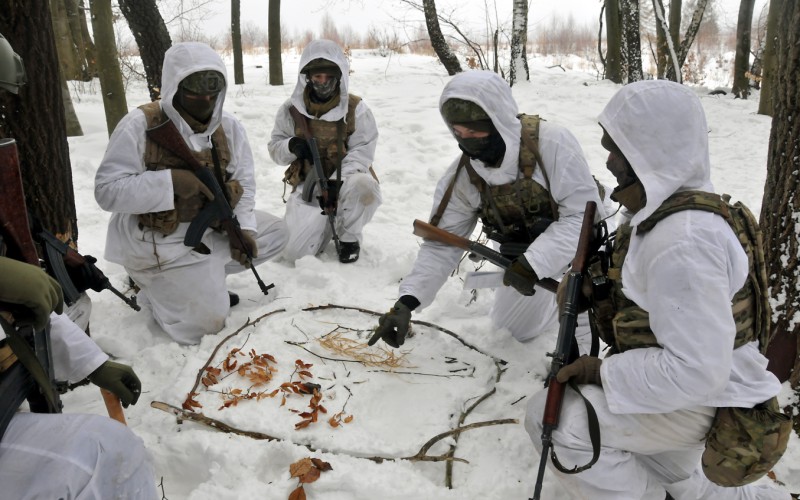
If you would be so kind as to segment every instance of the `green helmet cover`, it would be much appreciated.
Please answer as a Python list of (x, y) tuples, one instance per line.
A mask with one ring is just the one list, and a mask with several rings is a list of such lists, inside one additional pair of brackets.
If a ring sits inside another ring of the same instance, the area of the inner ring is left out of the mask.
[(213, 70), (196, 71), (183, 79), (180, 84), (180, 88), (196, 94), (207, 95), (220, 93), (225, 88), (225, 78), (221, 72)]
[(338, 78), (341, 78), (341, 70), (337, 64), (329, 60), (322, 58), (318, 58), (309, 62), (302, 68), (301, 73), (309, 74), (327, 72)]
[(456, 98), (450, 98), (442, 105), (441, 112), (446, 121), (451, 124), (466, 123), (491, 120), (488, 114), (476, 103), (462, 99)]
[(0, 33), (0, 87), (13, 93), (17, 94), (20, 87), (27, 82), (26, 74), (22, 60), (19, 55), (15, 53), (12, 47), (4, 36)]

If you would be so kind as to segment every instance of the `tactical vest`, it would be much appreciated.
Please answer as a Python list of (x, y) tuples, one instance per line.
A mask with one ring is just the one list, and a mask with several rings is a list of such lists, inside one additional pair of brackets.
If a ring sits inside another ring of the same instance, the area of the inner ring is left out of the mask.
[(448, 203), (457, 178), (462, 169), (466, 171), (471, 183), (480, 191), (481, 201), (478, 211), (484, 231), (489, 238), (502, 244), (521, 243), (526, 247), (553, 222), (558, 219), (558, 208), (550, 193), (548, 176), (542, 166), (542, 170), (547, 187), (541, 185), (532, 179), (533, 173), (537, 164), (543, 166), (538, 147), (540, 116), (520, 114), (521, 130), (521, 140), (519, 156), (519, 171), (522, 175), (510, 183), (492, 186), (488, 185), (474, 170), (467, 155), (462, 155), (455, 174), (430, 223), (437, 226)]
[[(361, 102), (361, 98), (348, 93), (348, 103), (346, 117), (334, 122), (317, 119), (308, 119), (310, 130), (317, 143), (324, 172), (327, 178), (341, 167), (342, 160), (347, 153), (348, 138), (355, 132), (356, 125), (355, 112), (357, 105)], [(294, 160), (287, 169), (284, 175), (284, 182), (295, 188), (305, 180), (307, 174), (313, 167), (309, 161)], [(304, 132), (301, 124), (295, 122), (294, 133), (295, 137), (304, 137)]]
[[(230, 161), (231, 155), (226, 135), (221, 124), (211, 136), (216, 149), (219, 160), (219, 172), (215, 168), (210, 148), (199, 152), (191, 151), (200, 164), (212, 170), (221, 186), (225, 186), (226, 194), (232, 209), (241, 197), (243, 191), (239, 182), (229, 179), (230, 175), (226, 169)], [(171, 234), (177, 229), (179, 222), (190, 222), (196, 214), (196, 210), (186, 211), (181, 209), (184, 203), (176, 203), (176, 208), (170, 210), (139, 214), (139, 222), (141, 226), (149, 227), (165, 235)], [(148, 171), (154, 171), (166, 169), (192, 169), (186, 163), (177, 156), (146, 137), (145, 151), (143, 160)], [(145, 113), (148, 129), (159, 125), (168, 119), (161, 108), (159, 100), (138, 107)], [(194, 203), (190, 201), (184, 201), (187, 206), (202, 206), (206, 200), (202, 198)]]
[[(700, 191), (687, 191), (673, 194), (651, 215), (637, 226), (637, 235), (645, 234), (666, 217), (682, 210), (701, 210), (718, 214), (728, 222), (748, 255), (749, 271), (745, 284), (732, 298), (732, 311), (736, 327), (734, 349), (757, 339), (760, 343), (761, 352), (765, 351), (768, 341), (770, 318), (770, 306), (768, 301), (766, 271), (760, 231), (752, 214), (741, 202), (729, 204), (729, 197)], [(648, 312), (626, 297), (622, 291), (622, 269), (631, 239), (632, 229), (628, 223), (619, 227), (609, 243), (608, 258), (593, 258), (589, 266), (589, 275), (595, 285), (602, 282), (606, 285), (593, 287), (593, 303), (589, 313), (593, 328), (602, 339), (616, 352), (623, 352), (629, 349), (647, 347), (660, 347), (650, 327)]]

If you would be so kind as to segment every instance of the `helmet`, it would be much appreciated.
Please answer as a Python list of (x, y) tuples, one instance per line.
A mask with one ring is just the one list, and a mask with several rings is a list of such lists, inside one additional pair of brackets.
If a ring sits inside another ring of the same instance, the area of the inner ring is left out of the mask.
[(451, 124), (477, 122), (486, 120), (490, 120), (489, 115), (476, 103), (467, 100), (456, 98), (450, 98), (442, 105), (441, 112), (446, 121)]
[(25, 84), (27, 80), (22, 60), (18, 54), (16, 54), (7, 40), (1, 33), (0, 36), (0, 87), (17, 95), (19, 87)]
[(322, 58), (318, 58), (309, 62), (302, 68), (300, 72), (309, 75), (313, 73), (328, 73), (337, 78), (337, 79), (341, 78), (341, 69), (335, 62)]
[(223, 74), (218, 71), (212, 70), (205, 70), (192, 73), (181, 81), (180, 88), (196, 94), (206, 95), (217, 94), (221, 92), (225, 86), (225, 79)]

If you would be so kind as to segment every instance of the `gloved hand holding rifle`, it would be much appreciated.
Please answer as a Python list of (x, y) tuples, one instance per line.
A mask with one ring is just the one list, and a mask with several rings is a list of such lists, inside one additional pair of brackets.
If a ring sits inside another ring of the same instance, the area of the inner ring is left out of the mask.
[[(184, 244), (193, 248), (199, 246), (206, 229), (214, 222), (218, 222), (228, 236), (231, 245), (232, 257), (244, 265), (250, 268), (263, 294), (267, 296), (269, 288), (274, 288), (274, 284), (267, 285), (262, 281), (251, 261), (257, 256), (257, 247), (253, 238), (249, 235), (244, 233), (220, 185), (211, 170), (202, 166), (192, 154), (179, 132), (171, 120), (166, 120), (159, 125), (146, 131), (147, 136), (157, 144), (173, 153), (191, 167), (193, 173), (212, 193), (208, 203), (191, 222), (184, 239)], [(218, 158), (216, 148), (212, 146), (212, 156), (214, 163), (218, 164)]]

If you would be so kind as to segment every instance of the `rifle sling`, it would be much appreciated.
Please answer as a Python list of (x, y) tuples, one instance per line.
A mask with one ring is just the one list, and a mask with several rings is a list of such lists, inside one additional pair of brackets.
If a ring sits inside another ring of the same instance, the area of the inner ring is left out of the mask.
[(588, 469), (594, 465), (599, 458), (601, 443), (601, 439), (599, 423), (596, 412), (593, 407), (590, 401), (583, 395), (574, 381), (570, 380), (568, 384), (583, 400), (586, 408), (589, 434), (592, 445), (593, 455), (590, 461), (586, 464), (580, 467), (576, 465), (571, 469), (564, 467), (557, 458), (555, 447), (551, 447), (551, 459), (555, 468), (561, 472), (567, 474), (576, 474)]
[[(58, 395), (42, 363), (28, 343), (18, 331), (4, 318), (0, 315), (0, 323), (7, 336), (7, 342), (23, 367), (25, 367), (34, 379), (46, 401), (48, 413), (59, 413), (61, 407)], [(46, 331), (49, 326), (42, 332), (34, 332), (35, 337), (43, 333), (45, 337), (50, 334)]]

